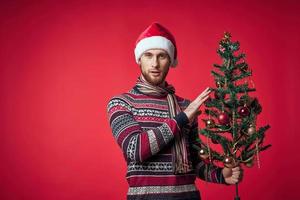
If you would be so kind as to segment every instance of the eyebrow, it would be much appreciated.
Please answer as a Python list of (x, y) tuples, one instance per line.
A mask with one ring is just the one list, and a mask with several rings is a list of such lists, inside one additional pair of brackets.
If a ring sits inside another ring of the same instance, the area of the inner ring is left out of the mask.
[[(160, 56), (158, 55), (167, 55), (167, 53), (165, 52), (160, 52), (156, 55)], [(150, 52), (146, 52), (143, 54), (148, 55), (154, 55), (154, 54)]]

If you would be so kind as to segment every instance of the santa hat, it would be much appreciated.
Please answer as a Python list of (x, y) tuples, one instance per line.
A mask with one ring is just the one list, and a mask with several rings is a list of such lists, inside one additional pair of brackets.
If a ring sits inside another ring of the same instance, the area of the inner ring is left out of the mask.
[(141, 34), (138, 38), (136, 42), (136, 46), (134, 51), (135, 55), (135, 59), (137, 63), (144, 52), (150, 49), (156, 49), (154, 48), (162, 49), (166, 51), (170, 57), (171, 61), (171, 67), (175, 67), (178, 63), (177, 58), (177, 49), (175, 39), (171, 32), (164, 27), (160, 24), (156, 22), (154, 22), (143, 32)]

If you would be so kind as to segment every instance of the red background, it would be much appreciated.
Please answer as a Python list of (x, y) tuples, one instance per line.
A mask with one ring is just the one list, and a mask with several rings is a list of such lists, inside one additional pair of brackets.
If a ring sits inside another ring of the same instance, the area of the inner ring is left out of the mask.
[[(224, 31), (231, 31), (234, 40), (240, 40), (241, 48), (247, 55), (246, 59), (253, 71), (253, 80), (257, 89), (256, 95), (263, 106), (263, 111), (257, 119), (261, 125), (270, 124), (271, 128), (267, 133), (266, 141), (274, 146), (260, 155), (261, 168), (246, 169), (244, 180), (240, 185), (240, 195), (242, 200), (253, 200), (296, 199), (300, 197), (297, 184), (299, 183), (299, 164), (297, 124), (297, 114), (299, 110), (299, 64), (300, 5), (295, 1), (228, 1), (182, 1), (181, 3), (173, 1), (84, 1), (74, 0), (57, 2), (51, 1), (0, 1), (0, 87), (1, 91), (0, 102), (0, 153), (1, 157), (0, 172), (0, 200), (21, 200), (110, 199), (125, 199), (128, 186), (125, 179), (126, 165), (121, 152), (113, 138), (109, 126), (106, 113), (106, 106), (110, 97), (130, 89), (134, 84), (140, 70), (134, 60), (133, 51), (136, 38), (151, 22), (158, 21), (170, 29), (176, 37), (178, 48), (179, 64), (178, 68), (170, 70), (167, 80), (176, 87), (178, 95), (193, 99), (207, 86), (214, 86), (213, 77), (209, 75), (213, 63), (221, 63), (215, 50)], [(207, 184), (199, 180), (197, 184), (204, 200), (233, 199), (234, 187), (211, 184)]]

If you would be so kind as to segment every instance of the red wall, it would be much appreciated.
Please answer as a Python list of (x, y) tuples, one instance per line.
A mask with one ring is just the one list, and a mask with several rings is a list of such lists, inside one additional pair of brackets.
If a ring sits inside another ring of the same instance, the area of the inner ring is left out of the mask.
[[(136, 38), (152, 21), (159, 21), (173, 32), (177, 40), (179, 55), (179, 65), (177, 69), (171, 69), (167, 80), (176, 87), (178, 95), (193, 99), (207, 86), (214, 86), (213, 77), (209, 75), (213, 63), (221, 63), (215, 51), (224, 30), (231, 31), (234, 40), (239, 40), (243, 51), (247, 54), (246, 60), (254, 71), (253, 79), (257, 90), (256, 95), (264, 108), (258, 119), (261, 125), (270, 124), (271, 128), (267, 133), (266, 141), (274, 146), (268, 151), (261, 154), (261, 168), (246, 169), (244, 180), (240, 186), (240, 195), (242, 200), (262, 200), (295, 199), (300, 196), (296, 191), (299, 182), (298, 125), (297, 114), (299, 110), (299, 67), (300, 4), (295, 1), (250, 1), (243, 3), (239, 1), (183, 1), (179, 3), (172, 1), (97, 1), (91, 2), (75, 0), (66, 3), (50, 1), (1, 1), (0, 6), (0, 128), (0, 199), (7, 200), (72, 200), (125, 199), (127, 184), (125, 180), (126, 165), (121, 152), (112, 136), (106, 114), (106, 106), (110, 97), (131, 88), (139, 74), (139, 70), (134, 60), (133, 51)], [(198, 186), (201, 191), (203, 199), (211, 200), (220, 199), (233, 199), (234, 188), (197, 181)]]

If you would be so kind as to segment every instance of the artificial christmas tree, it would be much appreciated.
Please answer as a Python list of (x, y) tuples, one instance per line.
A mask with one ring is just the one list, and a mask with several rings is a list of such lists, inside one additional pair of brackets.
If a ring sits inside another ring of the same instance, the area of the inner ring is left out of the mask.
[[(238, 41), (235, 42), (231, 41), (231, 34), (225, 31), (224, 36), (220, 42), (217, 52), (224, 62), (220, 65), (214, 63), (214, 67), (218, 70), (211, 72), (215, 79), (216, 87), (210, 89), (214, 92), (214, 98), (209, 98), (205, 103), (205, 107), (206, 118), (202, 119), (205, 124), (205, 128), (199, 130), (200, 136), (199, 140), (200, 146), (193, 145), (199, 152), (199, 156), (208, 162), (215, 162), (230, 168), (243, 164), (248, 167), (252, 167), (255, 157), (259, 168), (260, 165), (259, 160), (259, 152), (267, 149), (272, 145), (264, 145), (265, 131), (271, 127), (268, 125), (258, 128), (256, 123), (257, 115), (261, 113), (262, 109), (257, 98), (249, 96), (249, 93), (255, 91), (253, 81), (249, 78), (253, 75), (246, 62), (244, 53), (238, 53), (240, 46)], [(240, 199), (238, 195), (238, 186), (236, 183), (236, 195), (235, 200)], [(210, 142), (214, 143), (212, 146)]]

